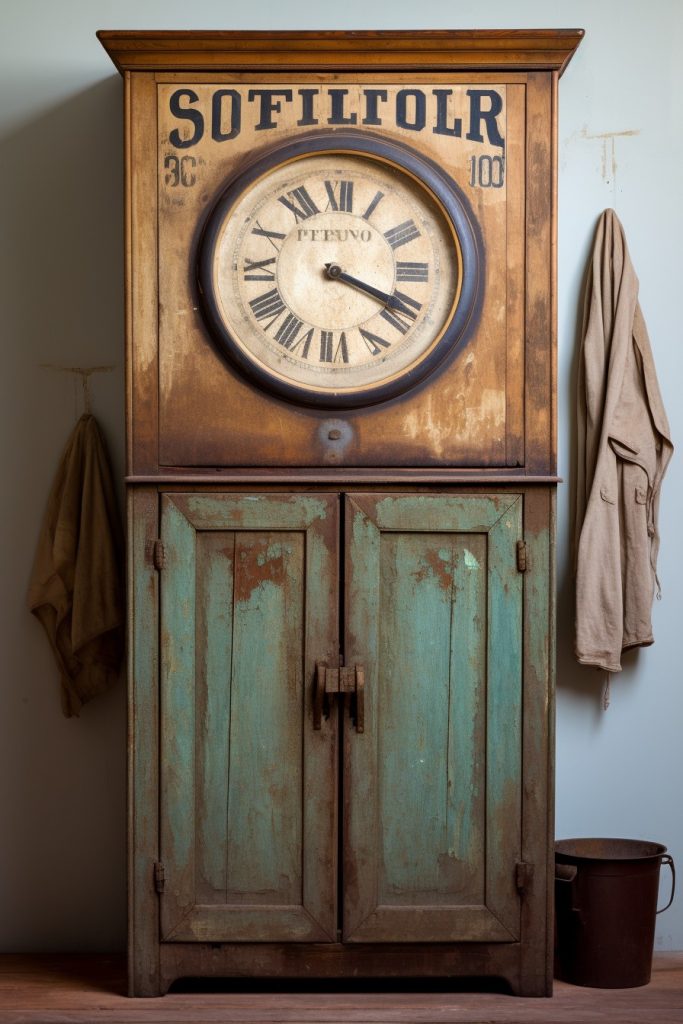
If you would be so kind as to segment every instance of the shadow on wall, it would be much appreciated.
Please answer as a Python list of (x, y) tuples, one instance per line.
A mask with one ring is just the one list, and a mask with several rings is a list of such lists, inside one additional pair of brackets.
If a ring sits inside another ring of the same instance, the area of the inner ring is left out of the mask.
[[(61, 717), (58, 672), (42, 628), (26, 609), (26, 591), (43, 510), (60, 456), (83, 404), (81, 382), (67, 373), (46, 371), (42, 366), (114, 365), (114, 371), (91, 378), (92, 409), (102, 426), (112, 457), (115, 480), (123, 479), (124, 391), (122, 85), (114, 74), (0, 138), (0, 165), (3, 169), (3, 201), (0, 282), (6, 335), (3, 350), (5, 393), (2, 408), (6, 479), (17, 482), (6, 518), (12, 539), (3, 570), (4, 665), (0, 720), (1, 799), (11, 825), (4, 830), (0, 864), (4, 881), (0, 949), (15, 950), (121, 950), (125, 944), (125, 690), (122, 683), (84, 708), (80, 720)], [(63, 81), (42, 83), (43, 96), (65, 91)]]
[(95, 85), (0, 140), (0, 155), (5, 187), (10, 197), (3, 221), (3, 239), (8, 255), (4, 286), (21, 313), (18, 345), (59, 363), (62, 353), (68, 358), (76, 354), (107, 351), (112, 361), (123, 371), (123, 219), (122, 88), (118, 76)]

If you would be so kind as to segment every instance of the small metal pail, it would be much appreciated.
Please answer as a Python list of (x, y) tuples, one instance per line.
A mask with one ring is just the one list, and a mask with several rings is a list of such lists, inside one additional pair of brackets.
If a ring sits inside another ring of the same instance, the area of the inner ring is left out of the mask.
[[(640, 840), (598, 838), (558, 840), (555, 846), (556, 942), (556, 976), (575, 985), (604, 988), (622, 988), (642, 986), (650, 982), (656, 915), (671, 906), (675, 890), (675, 866), (664, 845)], [(672, 874), (671, 896), (665, 907), (657, 911), (660, 863), (670, 866)]]

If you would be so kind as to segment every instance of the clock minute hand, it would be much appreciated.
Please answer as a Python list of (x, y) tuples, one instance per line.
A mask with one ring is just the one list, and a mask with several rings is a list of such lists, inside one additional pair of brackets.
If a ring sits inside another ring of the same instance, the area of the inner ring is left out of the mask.
[(326, 263), (325, 268), (326, 276), (331, 280), (336, 280), (349, 285), (377, 299), (387, 307), (408, 315), (414, 319), (414, 313), (399, 299), (343, 271), (339, 265), (332, 263)]

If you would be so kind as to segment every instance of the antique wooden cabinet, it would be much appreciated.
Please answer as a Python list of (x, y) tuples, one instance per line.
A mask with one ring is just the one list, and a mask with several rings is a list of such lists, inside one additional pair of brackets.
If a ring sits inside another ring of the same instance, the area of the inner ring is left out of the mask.
[(553, 521), (555, 477), (555, 150), (557, 82), (582, 33), (556, 30), (515, 32), (235, 33), (101, 32), (100, 39), (125, 78), (126, 129), (127, 430), (130, 609), (130, 991), (158, 995), (178, 976), (500, 976), (519, 994), (551, 993), (553, 774)]

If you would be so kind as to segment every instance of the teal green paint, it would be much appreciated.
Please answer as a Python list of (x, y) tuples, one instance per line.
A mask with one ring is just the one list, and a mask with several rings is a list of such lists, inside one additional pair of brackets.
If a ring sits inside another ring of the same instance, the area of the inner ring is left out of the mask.
[(519, 933), (519, 897), (513, 886), (514, 861), (521, 857), (521, 772), (522, 636), (522, 576), (516, 566), (516, 542), (522, 535), (522, 499), (498, 522), (489, 535), (489, 602), (487, 754), (487, 894), (489, 907), (514, 935)]
[(442, 888), (438, 854), (446, 852), (447, 760), (449, 685), (449, 643), (453, 566), (451, 554), (445, 552), (439, 535), (384, 534), (381, 547), (379, 711), (377, 726), (379, 734), (379, 792), (382, 858), (382, 873), (379, 900), (384, 904), (431, 901)]
[(327, 498), (308, 495), (270, 495), (190, 494), (177, 496), (178, 505), (187, 511), (188, 518), (197, 529), (288, 530), (304, 529), (317, 521), (324, 520), (329, 512)]
[[(347, 745), (347, 790), (351, 791), (345, 901), (345, 935), (359, 941), (395, 941), (398, 934), (406, 941), (510, 941), (519, 931), (519, 897), (514, 884), (515, 861), (518, 857), (521, 789), (521, 576), (516, 569), (516, 542), (521, 536), (521, 498), (510, 496), (350, 496), (348, 500), (347, 622), (349, 658), (365, 661), (371, 723), (364, 737), (351, 733)], [(381, 644), (377, 644), (377, 621), (381, 623)]]
[(235, 534), (231, 532), (204, 532), (197, 535), (197, 565), (196, 569), (197, 607), (196, 748), (197, 793), (196, 842), (196, 894), (199, 903), (225, 901), (227, 885), (227, 815), (233, 614), (233, 585)]
[(184, 941), (202, 939), (330, 941), (336, 939), (335, 869), (336, 845), (334, 802), (337, 769), (332, 735), (304, 737), (306, 707), (303, 665), (312, 668), (315, 658), (338, 650), (336, 630), (337, 556), (335, 527), (338, 499), (328, 495), (308, 501), (286, 496), (184, 495), (164, 499), (163, 530), (168, 564), (160, 576), (164, 610), (162, 701), (164, 706), (163, 741), (174, 760), (164, 767), (161, 812), (167, 883), (164, 901), (163, 937)]
[(161, 824), (161, 857), (174, 877), (173, 898), (162, 901), (162, 931), (167, 934), (194, 903), (194, 826), (195, 804), (194, 782), (195, 772), (194, 682), (195, 660), (195, 536), (192, 528), (173, 502), (166, 501), (162, 523), (162, 536), (167, 554), (161, 597), (161, 731), (162, 799), (164, 811)]
[[(521, 577), (516, 568), (516, 541), (521, 535), (521, 501), (464, 496), (416, 502), (414, 495), (380, 499), (361, 494), (348, 500), (347, 628), (346, 658), (365, 664), (367, 689), (366, 734), (346, 728), (346, 794), (352, 794), (345, 879), (344, 931), (372, 941), (395, 940), (397, 926), (405, 938), (499, 940), (519, 930), (519, 903), (509, 851), (519, 851), (521, 743)], [(312, 734), (308, 690), (316, 657), (335, 651), (335, 547), (324, 525), (335, 513), (331, 496), (311, 499), (322, 513), (306, 528), (288, 496), (260, 496), (257, 502), (230, 495), (221, 513), (214, 495), (210, 510), (184, 495), (166, 502), (163, 531), (168, 561), (162, 577), (163, 664), (162, 669), (162, 854), (174, 881), (163, 901), (163, 934), (177, 938), (334, 939), (334, 765), (329, 757), (332, 723)], [(228, 778), (227, 872), (212, 847), (223, 844), (216, 811), (226, 805), (225, 774)], [(236, 531), (236, 568), (232, 581), (226, 561), (226, 530)], [(226, 607), (233, 586), (233, 655), (226, 646)], [(196, 561), (194, 532), (183, 511), (212, 534), (200, 538)], [(258, 508), (265, 527), (244, 528)], [(195, 636), (198, 650), (208, 637), (207, 653), (195, 666)], [(481, 663), (488, 665), (488, 694), (484, 694)], [(397, 531), (406, 500), (408, 528)], [(478, 866), (482, 847), (486, 852), (485, 878)], [(483, 748), (486, 715), (486, 763), (475, 753)], [(376, 508), (381, 504), (384, 527), (380, 531)], [(219, 732), (229, 716), (228, 738)], [(224, 883), (228, 902), (220, 906)]]
[(433, 532), (441, 531), (450, 532), (453, 523), (457, 523), (459, 532), (484, 532), (489, 530), (506, 510), (519, 499), (519, 495), (502, 494), (496, 495), (439, 495), (422, 494), (402, 496), (398, 505), (395, 496), (385, 497), (376, 502), (377, 526), (383, 530), (403, 530)]
[(486, 645), (486, 534), (467, 534), (454, 538), (454, 595), (451, 618), (449, 736), (447, 756), (449, 785), (447, 807), (448, 864), (453, 887), (462, 902), (483, 903), (485, 898), (485, 867), (482, 857), (486, 833), (485, 808), (486, 781), (485, 777)]
[(168, 753), (161, 793), (162, 855), (167, 871), (167, 889), (163, 901), (163, 937), (180, 941), (217, 940), (336, 941), (336, 759), (331, 725), (324, 734), (310, 731), (308, 684), (316, 658), (337, 652), (337, 497), (327, 495), (308, 501), (285, 495), (180, 495), (163, 498), (162, 534), (166, 545), (167, 567), (159, 574), (163, 604), (162, 741)]
[(481, 854), (485, 832), (485, 771), (479, 744), (484, 740), (485, 674), (486, 579), (480, 565), (485, 564), (485, 535), (458, 536), (454, 533), (451, 548), (443, 548), (443, 534), (387, 534), (382, 537), (382, 564), (379, 746), (380, 800), (383, 864), (380, 899), (385, 904), (483, 902), (485, 881)]
[(469, 570), (476, 570), (480, 568), (480, 560), (466, 547), (463, 552), (463, 560), (465, 567)]
[(302, 686), (301, 645), (303, 618), (304, 549), (301, 534), (239, 533), (235, 550), (235, 589), (228, 817), (228, 894), (282, 904), (301, 903), (302, 824), (301, 809), (302, 775)]

